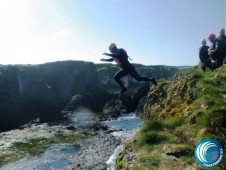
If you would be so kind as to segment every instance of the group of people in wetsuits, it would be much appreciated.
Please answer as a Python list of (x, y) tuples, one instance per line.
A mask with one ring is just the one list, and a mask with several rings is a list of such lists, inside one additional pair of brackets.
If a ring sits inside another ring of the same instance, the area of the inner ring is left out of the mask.
[(202, 46), (199, 49), (199, 54), (200, 64), (203, 71), (206, 71), (206, 67), (210, 68), (212, 71), (226, 63), (226, 38), (225, 29), (221, 28), (219, 31), (219, 35), (217, 38), (215, 34), (209, 34), (208, 37), (209, 42), (210, 40), (211, 45), (210, 47), (206, 45), (206, 39), (202, 39), (201, 42)]

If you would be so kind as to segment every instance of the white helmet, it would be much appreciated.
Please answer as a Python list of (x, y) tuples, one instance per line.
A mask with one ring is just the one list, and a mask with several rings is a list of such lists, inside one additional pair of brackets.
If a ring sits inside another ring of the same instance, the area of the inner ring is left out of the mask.
[(201, 39), (200, 42), (201, 44), (205, 44), (206, 43), (206, 39)]
[(109, 47), (110, 52), (114, 47), (115, 49), (116, 45), (115, 43), (111, 43)]
[(225, 34), (225, 29), (223, 28), (222, 27), (219, 31), (220, 34), (223, 35)]

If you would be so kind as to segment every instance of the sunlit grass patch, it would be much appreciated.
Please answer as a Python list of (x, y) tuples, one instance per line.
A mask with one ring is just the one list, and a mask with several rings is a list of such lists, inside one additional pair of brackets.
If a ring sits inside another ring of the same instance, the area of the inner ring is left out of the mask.
[(141, 130), (141, 133), (145, 133), (151, 131), (151, 130), (160, 131), (164, 130), (164, 128), (169, 129), (173, 129), (184, 124), (185, 123), (184, 119), (183, 119), (179, 117), (170, 117), (172, 118), (159, 119), (155, 119), (146, 121), (143, 126)]
[(163, 120), (163, 122), (164, 128), (171, 129), (173, 129), (177, 127), (182, 126), (185, 122), (185, 120), (183, 118), (179, 117), (178, 117), (174, 116), (176, 117), (167, 118)]
[(146, 133), (152, 130), (154, 130), (158, 131), (163, 130), (163, 124), (160, 120), (156, 119), (152, 120), (149, 120), (145, 122), (141, 130), (141, 133)]
[(168, 140), (168, 136), (160, 133), (159, 132), (152, 131), (145, 133), (140, 133), (142, 134), (138, 135), (138, 138), (134, 140), (134, 144), (140, 146), (147, 145), (158, 144), (164, 141), (167, 141)]

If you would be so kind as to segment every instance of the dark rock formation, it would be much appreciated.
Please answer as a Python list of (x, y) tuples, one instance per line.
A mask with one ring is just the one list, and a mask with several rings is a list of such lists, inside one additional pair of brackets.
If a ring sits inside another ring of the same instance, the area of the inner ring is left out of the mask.
[(145, 84), (139, 88), (132, 90), (129, 91), (123, 94), (115, 94), (110, 101), (108, 101), (105, 105), (103, 109), (103, 113), (102, 117), (103, 119), (116, 118), (121, 115), (126, 114), (127, 114), (130, 112), (134, 112), (137, 108), (138, 105), (141, 98), (147, 95), (147, 94), (150, 89), (150, 85), (151, 84), (147, 83)]
[(93, 86), (95, 87), (91, 87), (85, 91), (78, 93), (71, 98), (70, 102), (68, 102), (66, 106), (63, 110), (63, 112), (72, 112), (77, 109), (77, 108), (82, 107), (89, 109), (95, 112), (102, 112), (104, 104), (111, 98), (111, 94), (110, 94), (99, 86)]
[[(99, 83), (95, 65), (91, 62), (73, 61), (65, 61), (61, 62), (56, 62), (37, 65), (12, 65), (0, 66), (0, 131), (17, 127), (34, 119), (40, 118), (40, 121), (47, 121), (61, 118), (61, 114), (60, 112), (71, 99), (71, 97), (77, 94), (81, 94), (88, 91), (96, 91)], [(89, 90), (94, 88), (95, 90)]]

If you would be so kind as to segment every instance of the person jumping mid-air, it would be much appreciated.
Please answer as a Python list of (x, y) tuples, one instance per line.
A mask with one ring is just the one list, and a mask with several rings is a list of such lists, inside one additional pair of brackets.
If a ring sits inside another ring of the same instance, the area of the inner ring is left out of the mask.
[(109, 56), (112, 58), (106, 59), (102, 58), (101, 61), (105, 61), (110, 62), (115, 61), (121, 68), (114, 76), (114, 80), (120, 85), (121, 89), (120, 94), (121, 94), (127, 91), (126, 87), (123, 84), (121, 80), (121, 78), (127, 75), (129, 75), (131, 76), (138, 81), (146, 81), (151, 82), (155, 85), (157, 85), (157, 82), (154, 77), (150, 78), (145, 77), (141, 77), (130, 62), (128, 60), (129, 56), (128, 56), (126, 51), (125, 50), (121, 48), (117, 48), (116, 44), (112, 43), (111, 45), (110, 43), (109, 49), (111, 53), (110, 54), (106, 53), (103, 53), (103, 55)]

